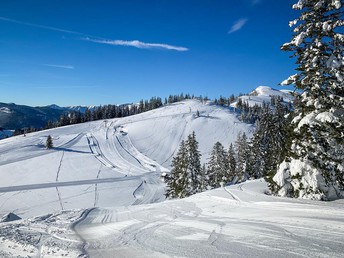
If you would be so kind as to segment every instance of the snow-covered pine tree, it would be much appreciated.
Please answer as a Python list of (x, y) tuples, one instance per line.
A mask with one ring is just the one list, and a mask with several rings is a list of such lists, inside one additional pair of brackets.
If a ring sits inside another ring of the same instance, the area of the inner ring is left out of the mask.
[(277, 187), (273, 179), (274, 176), (278, 167), (283, 161), (287, 155), (290, 144), (291, 137), (290, 126), (289, 127), (293, 114), (280, 102), (275, 103), (275, 111), (272, 115), (271, 128), (267, 131), (270, 135), (270, 145), (267, 154), (267, 162), (265, 163), (264, 176), (270, 188), (275, 190)]
[(187, 172), (188, 162), (187, 148), (184, 141), (182, 141), (176, 156), (172, 159), (172, 169), (170, 175), (167, 176), (165, 181), (167, 185), (165, 196), (170, 199), (175, 198), (183, 198), (191, 195), (189, 188), (188, 190), (189, 180)]
[(201, 155), (198, 149), (198, 141), (197, 143), (195, 132), (193, 131), (188, 137), (187, 142), (186, 140), (186, 145), (188, 157), (188, 165), (187, 170), (189, 181), (189, 186), (186, 188), (190, 189), (190, 193), (193, 194), (200, 192), (202, 192), (201, 179), (201, 166), (200, 159)]
[(228, 166), (228, 176), (231, 181), (235, 175), (236, 169), (236, 164), (235, 153), (234, 148), (232, 142), (229, 147), (227, 156)]
[(266, 171), (267, 165), (272, 159), (270, 150), (272, 146), (272, 137), (271, 130), (273, 126), (273, 115), (271, 109), (268, 104), (263, 104), (261, 117), (256, 124), (256, 130), (251, 140), (250, 145), (250, 154), (251, 158), (249, 161), (251, 165), (252, 169), (249, 176), (256, 178), (260, 178), (266, 175)]
[(244, 181), (246, 180), (248, 176), (247, 172), (251, 171), (250, 165), (248, 162), (250, 157), (248, 141), (247, 143), (247, 137), (245, 133), (239, 133), (238, 137), (235, 143), (235, 149), (237, 154), (236, 161), (236, 166), (237, 164), (235, 176), (236, 176), (236, 181)]
[(201, 169), (201, 190), (202, 192), (208, 189), (208, 181), (207, 172), (206, 165), (204, 162)]
[(290, 22), (291, 27), (295, 25), (292, 41), (282, 46), (282, 50), (293, 52), (297, 59), (296, 64), (298, 73), (285, 80), (282, 84), (294, 84), (302, 93), (295, 110), (296, 115), (292, 122), (295, 129), (289, 157), (282, 163), (273, 179), (278, 187), (278, 194), (284, 196), (329, 200), (344, 197), (344, 68), (344, 56), (343, 51), (344, 35), (339, 32), (343, 27), (343, 1), (337, 0), (300, 0), (292, 7), (302, 12), (298, 19)]
[(250, 155), (249, 162), (251, 166), (251, 171), (250, 176), (256, 178), (265, 177), (269, 183), (273, 183), (272, 177), (275, 175), (277, 167), (283, 160), (285, 156), (287, 143), (289, 138), (288, 129), (289, 118), (285, 117), (287, 113), (287, 109), (280, 101), (276, 101), (274, 110), (271, 110), (270, 106), (266, 104), (263, 105), (261, 118), (257, 122), (257, 128), (250, 142)]
[(223, 146), (220, 142), (216, 142), (212, 150), (209, 160), (208, 164), (207, 173), (209, 179), (208, 183), (210, 187), (215, 188), (220, 186), (225, 183), (229, 182), (230, 180), (228, 172), (229, 171), (228, 167), (229, 163), (228, 164), (227, 154)]
[(51, 135), (48, 135), (47, 139), (46, 140), (46, 148), (49, 149), (53, 148), (53, 141)]

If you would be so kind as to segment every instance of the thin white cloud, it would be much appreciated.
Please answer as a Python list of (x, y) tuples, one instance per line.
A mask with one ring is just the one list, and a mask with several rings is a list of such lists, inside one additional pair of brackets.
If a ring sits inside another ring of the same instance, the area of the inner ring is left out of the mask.
[(73, 85), (67, 86), (69, 85), (65, 86), (67, 85), (59, 86), (48, 86), (44, 85), (46, 86), (34, 86), (30, 88), (41, 89), (79, 89), (98, 88), (100, 87), (94, 86), (77, 85)]
[[(179, 51), (187, 51), (190, 49), (183, 47), (176, 46), (160, 43), (147, 43), (136, 40), (131, 41), (121, 40), (109, 40), (91, 35), (79, 32), (49, 26), (26, 22), (5, 17), (0, 16), (0, 20), (4, 21), (23, 25), (33, 27), (60, 32), (77, 35), (87, 37), (82, 39), (93, 42), (112, 45), (129, 46), (144, 49), (152, 49), (154, 48), (159, 49), (163, 49)], [(70, 67), (66, 69), (71, 69)]]
[(102, 40), (89, 38), (85, 38), (82, 40), (103, 44), (113, 45), (120, 46), (125, 46), (134, 47), (142, 49), (163, 49), (179, 51), (184, 52), (184, 51), (188, 51), (189, 49), (185, 47), (176, 46), (160, 43), (148, 43), (142, 42), (138, 40), (129, 41), (123, 40), (106, 40), (100, 39)]
[(248, 21), (248, 19), (247, 18), (243, 18), (238, 20), (232, 25), (232, 26), (228, 33), (230, 34), (240, 30)]
[(75, 67), (71, 65), (63, 65), (49, 64), (42, 64), (45, 66), (57, 68), (68, 69), (75, 69)]
[(49, 30), (71, 34), (87, 36), (87, 34), (82, 33), (74, 31), (68, 30), (63, 29), (54, 27), (37, 24), (25, 22), (17, 20), (4, 17), (0, 16), (0, 20), (2, 20), (8, 22), (19, 24), (27, 26), (39, 28)]

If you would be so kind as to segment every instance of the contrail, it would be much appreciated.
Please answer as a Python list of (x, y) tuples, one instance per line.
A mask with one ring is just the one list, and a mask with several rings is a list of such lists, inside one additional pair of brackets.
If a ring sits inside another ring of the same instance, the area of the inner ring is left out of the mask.
[(23, 25), (33, 27), (49, 30), (60, 32), (62, 32), (70, 34), (86, 36), (93, 36), (84, 33), (68, 30), (54, 27), (43, 25), (32, 23), (25, 22), (17, 20), (4, 17), (0, 16), (0, 20), (6, 21), (9, 22)]

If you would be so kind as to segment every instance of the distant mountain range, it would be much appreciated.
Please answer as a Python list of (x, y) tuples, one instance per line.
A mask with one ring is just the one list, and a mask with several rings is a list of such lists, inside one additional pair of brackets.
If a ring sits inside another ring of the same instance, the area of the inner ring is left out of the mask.
[(12, 130), (24, 128), (41, 128), (45, 126), (48, 121), (57, 121), (63, 113), (68, 112), (77, 111), (84, 113), (88, 107), (83, 106), (61, 107), (53, 104), (48, 106), (38, 107), (32, 107), (23, 105), (19, 105), (12, 103), (0, 103), (0, 127), (3, 131), (5, 129)]

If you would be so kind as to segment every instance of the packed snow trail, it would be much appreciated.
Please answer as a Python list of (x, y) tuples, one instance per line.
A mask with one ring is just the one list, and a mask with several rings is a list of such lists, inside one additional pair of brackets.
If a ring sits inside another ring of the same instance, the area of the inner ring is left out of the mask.
[(60, 181), (49, 183), (38, 184), (24, 185), (20, 185), (8, 187), (0, 187), (0, 193), (13, 192), (31, 190), (46, 188), (59, 187), (65, 187), (83, 185), (99, 184), (106, 183), (110, 183), (127, 181), (140, 179), (142, 177), (136, 176), (131, 176), (131, 177), (109, 178), (99, 178), (87, 180), (72, 181), (68, 181), (66, 182)]
[(280, 198), (265, 195), (264, 191), (268, 188), (262, 179), (241, 184), (205, 192), (188, 198), (149, 205), (102, 209), (94, 209), (75, 227), (75, 231), (86, 241), (86, 250), (91, 257), (174, 257), (178, 256), (187, 257), (342, 257), (344, 250), (342, 242), (344, 235), (344, 217), (343, 202), (321, 202)]

